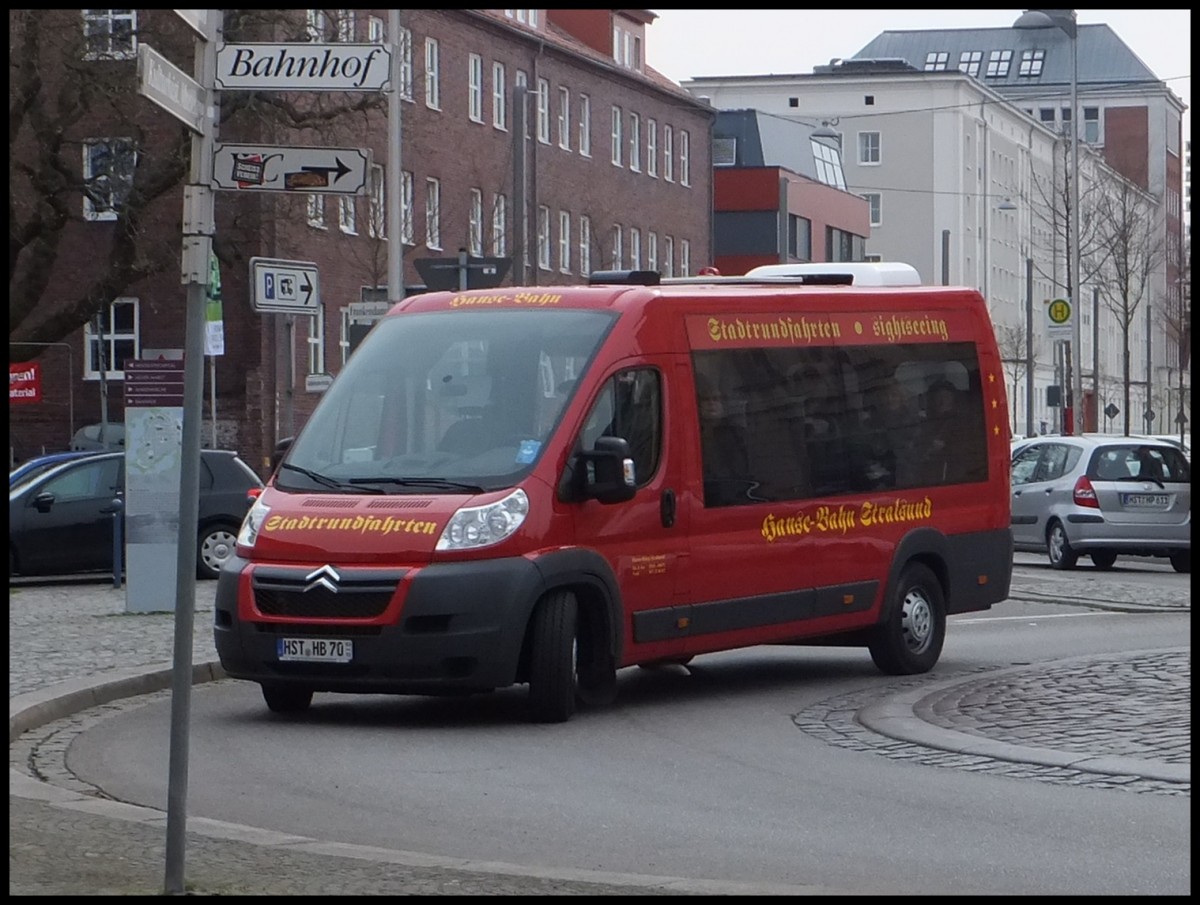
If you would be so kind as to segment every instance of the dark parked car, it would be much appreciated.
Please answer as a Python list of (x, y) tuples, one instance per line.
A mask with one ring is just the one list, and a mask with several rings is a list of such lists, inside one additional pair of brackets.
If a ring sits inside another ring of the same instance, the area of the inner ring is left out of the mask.
[[(10, 575), (42, 575), (113, 570), (113, 499), (124, 494), (125, 451), (113, 451), (64, 462), (10, 490)], [(241, 523), (262, 482), (244, 461), (231, 451), (202, 450), (198, 507), (197, 570), (199, 578), (215, 578), (225, 560), (232, 554)]]
[(68, 461), (95, 454), (91, 451), (72, 450), (45, 454), (33, 457), (21, 463), (10, 470), (10, 491), (18, 484), (44, 473), (62, 462)]

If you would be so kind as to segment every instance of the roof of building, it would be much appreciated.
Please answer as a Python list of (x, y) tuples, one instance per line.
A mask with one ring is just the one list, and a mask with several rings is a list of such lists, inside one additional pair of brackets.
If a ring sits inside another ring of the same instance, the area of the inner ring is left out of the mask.
[[(718, 110), (713, 128), (714, 165), (731, 165), (741, 167), (782, 167), (801, 176), (838, 188), (827, 169), (819, 166), (815, 158), (812, 141), (814, 126), (755, 109)], [(721, 159), (720, 155), (728, 140), (733, 140), (731, 159)]]
[[(1048, 85), (1063, 86), (1071, 83), (1071, 50), (1069, 36), (1059, 28), (1027, 29), (1005, 28), (986, 28), (883, 31), (851, 59), (902, 59), (918, 70), (925, 71), (928, 53), (947, 52), (946, 70), (957, 70), (963, 53), (982, 52), (979, 78), (1003, 93), (1007, 89)], [(1107, 24), (1081, 24), (1077, 26), (1078, 80), (1079, 85), (1110, 86), (1161, 81)], [(1004, 75), (987, 76), (987, 65), (992, 51), (1012, 51), (1011, 62)], [(1022, 51), (1044, 49), (1045, 55), (1039, 74), (1021, 74)]]

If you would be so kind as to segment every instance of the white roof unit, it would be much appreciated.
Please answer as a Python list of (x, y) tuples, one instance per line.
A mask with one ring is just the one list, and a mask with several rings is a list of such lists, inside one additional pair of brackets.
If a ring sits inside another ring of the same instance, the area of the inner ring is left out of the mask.
[(912, 265), (896, 262), (829, 262), (825, 263), (804, 263), (763, 265), (753, 268), (746, 273), (746, 277), (780, 277), (816, 274), (846, 274), (851, 276), (853, 285), (868, 286), (888, 286), (923, 285), (918, 271)]

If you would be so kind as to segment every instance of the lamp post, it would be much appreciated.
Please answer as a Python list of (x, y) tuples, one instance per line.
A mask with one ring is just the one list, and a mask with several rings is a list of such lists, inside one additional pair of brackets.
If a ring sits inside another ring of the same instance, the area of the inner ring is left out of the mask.
[(1077, 23), (1075, 10), (1025, 10), (1012, 27), (1019, 30), (1032, 29), (1058, 28), (1066, 34), (1070, 41), (1071, 75), (1070, 86), (1071, 106), (1069, 139), (1071, 143), (1071, 193), (1069, 225), (1070, 236), (1068, 264), (1072, 326), (1071, 333), (1071, 365), (1072, 369), (1071, 394), (1074, 433), (1083, 433), (1082, 354), (1079, 270), (1080, 266), (1079, 203), (1080, 172), (1078, 158), (1078, 68)]

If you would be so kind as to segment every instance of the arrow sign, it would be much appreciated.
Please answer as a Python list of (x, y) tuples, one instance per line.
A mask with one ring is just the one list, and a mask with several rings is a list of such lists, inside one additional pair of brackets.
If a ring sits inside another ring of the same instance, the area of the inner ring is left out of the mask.
[(314, 315), (319, 311), (320, 303), (318, 268), (314, 262), (292, 261), (258, 257), (252, 257), (250, 261), (251, 271), (252, 303), (255, 310), (265, 313), (284, 313)]
[(261, 145), (217, 143), (214, 147), (212, 188), (224, 190), (294, 192), (352, 195), (368, 194), (369, 176), (373, 158), (370, 149), (329, 147), (293, 147)]

